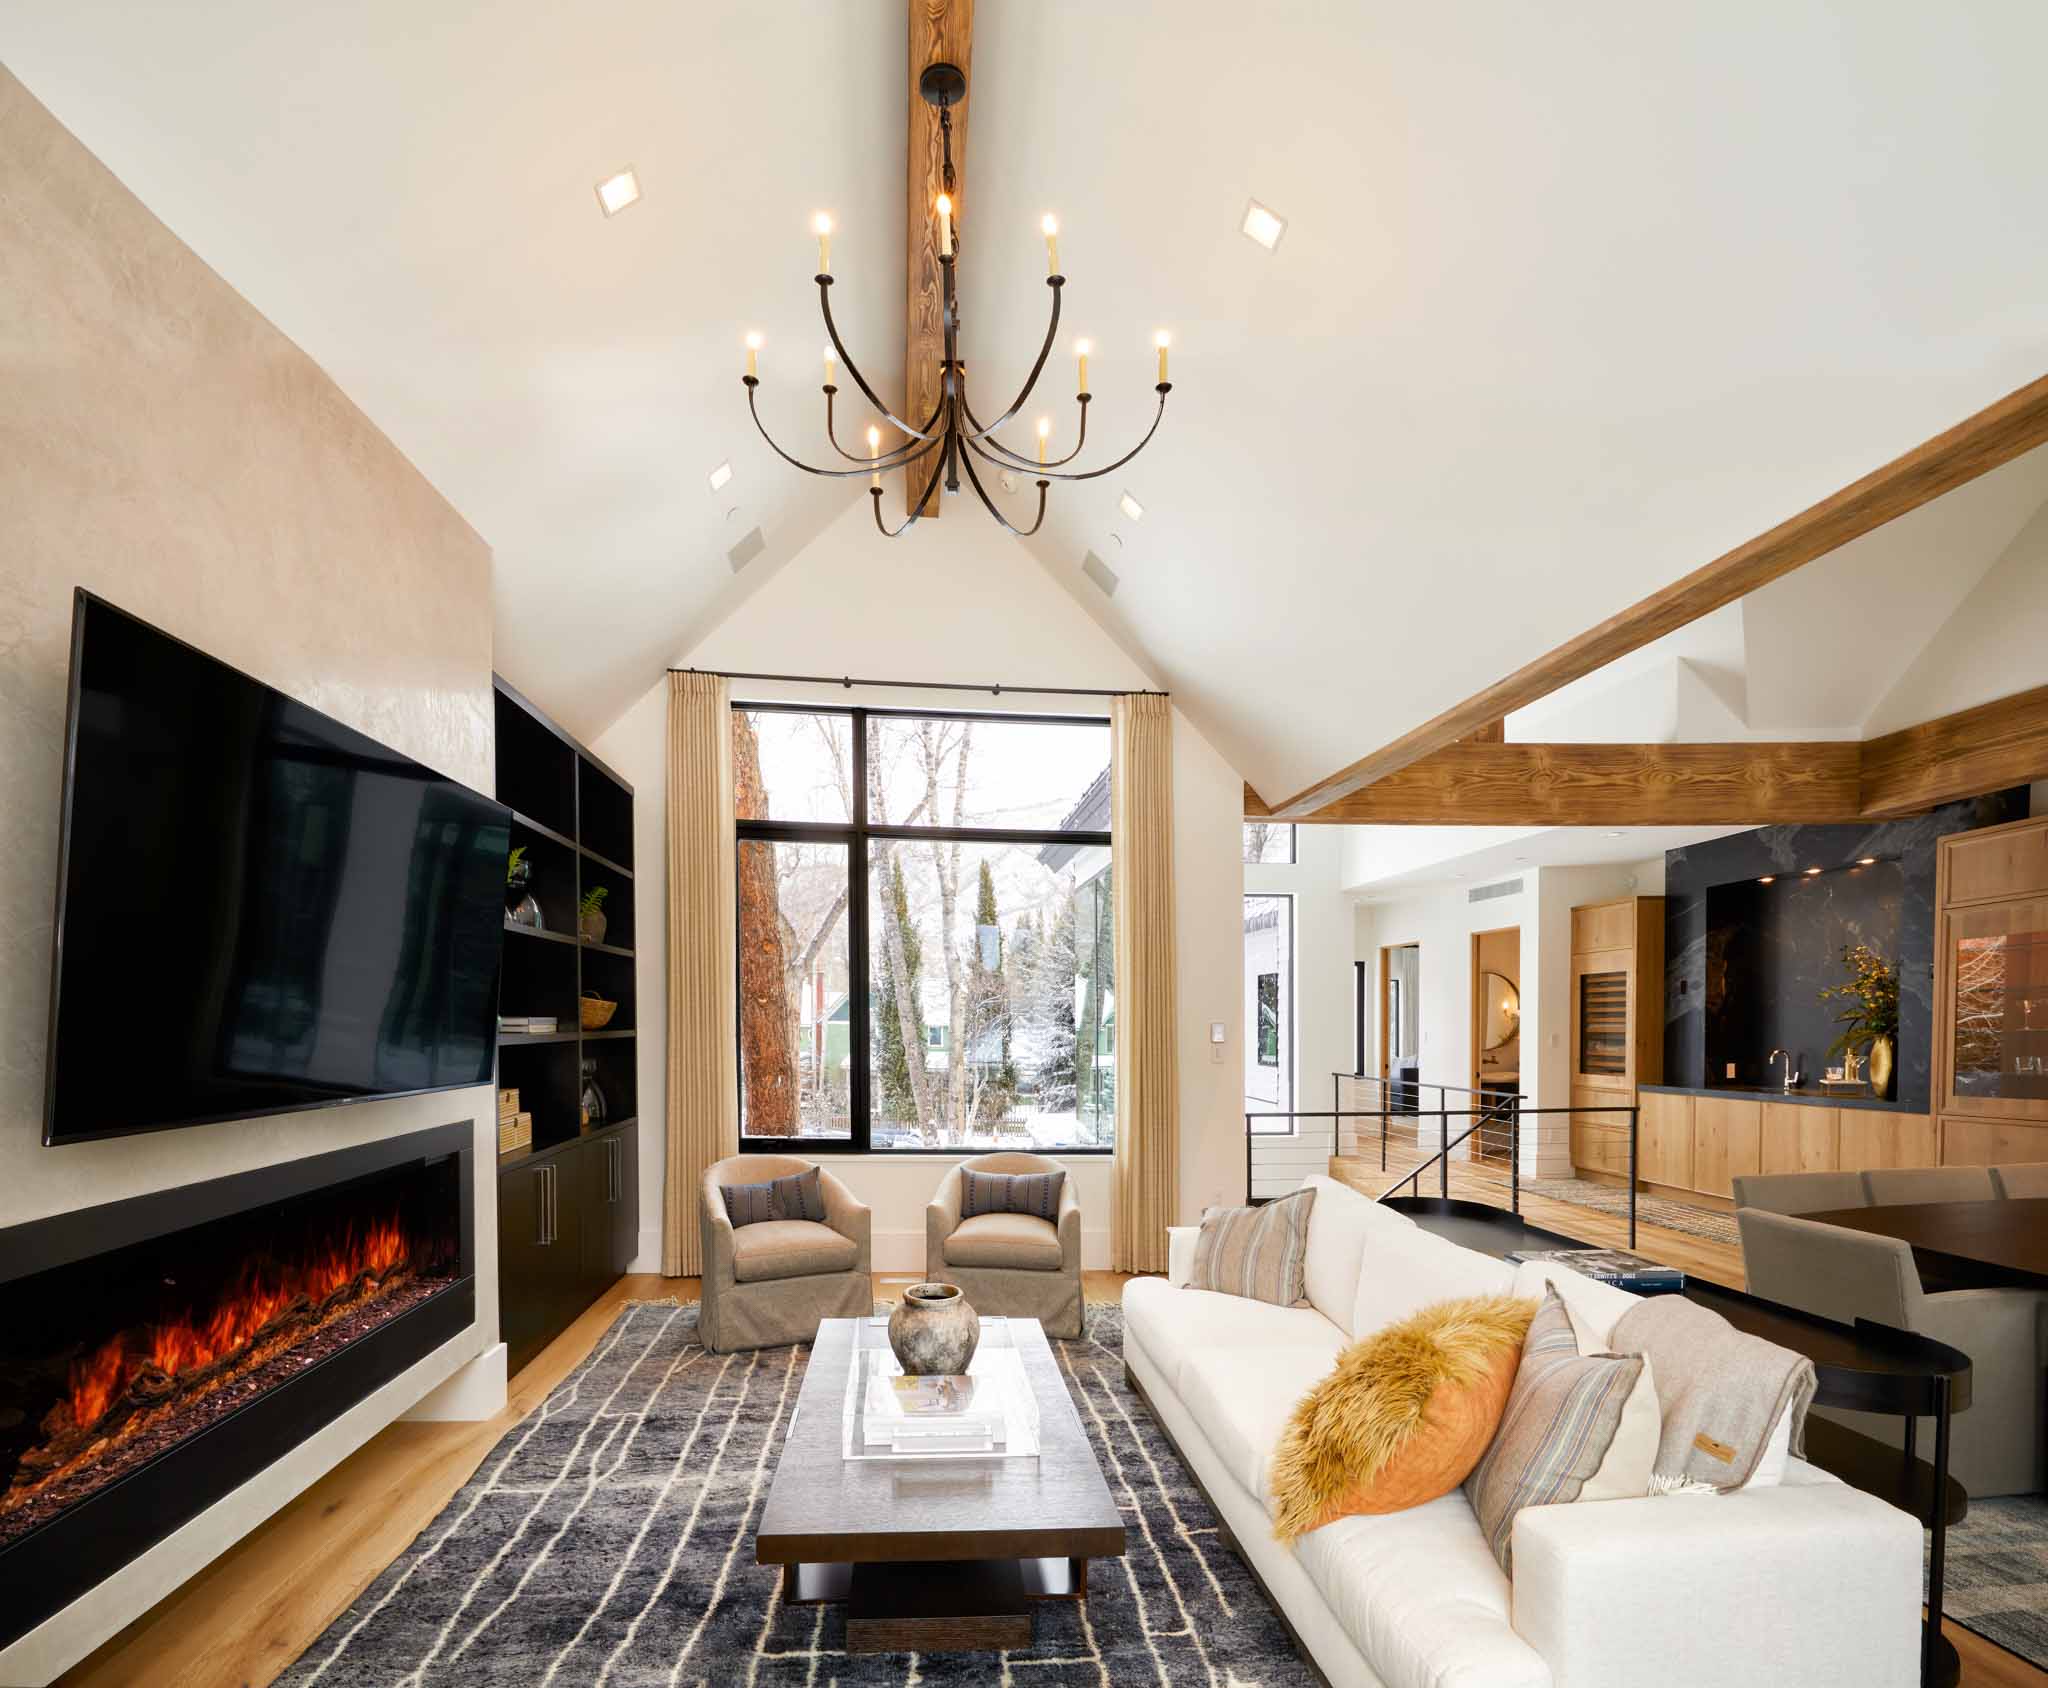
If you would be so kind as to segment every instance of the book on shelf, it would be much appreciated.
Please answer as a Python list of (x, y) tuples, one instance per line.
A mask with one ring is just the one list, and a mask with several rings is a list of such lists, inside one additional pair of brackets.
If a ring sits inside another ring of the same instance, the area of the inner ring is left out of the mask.
[(1657, 1263), (1620, 1249), (1583, 1248), (1579, 1249), (1539, 1249), (1508, 1251), (1503, 1258), (1515, 1263), (1544, 1262), (1567, 1266), (1594, 1280), (1639, 1294), (1678, 1293), (1684, 1289), (1687, 1277), (1681, 1269)]
[(554, 1033), (558, 1028), (558, 1018), (553, 1016), (501, 1016), (498, 1021), (499, 1031), (507, 1033), (533, 1034)]

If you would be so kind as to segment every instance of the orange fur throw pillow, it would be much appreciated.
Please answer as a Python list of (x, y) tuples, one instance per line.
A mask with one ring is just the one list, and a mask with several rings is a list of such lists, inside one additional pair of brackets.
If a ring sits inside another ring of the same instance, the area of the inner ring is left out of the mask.
[(1298, 1403), (1272, 1458), (1270, 1485), (1275, 1537), (1285, 1543), (1344, 1516), (1401, 1511), (1447, 1494), (1464, 1482), (1490, 1445), (1514, 1381), (1536, 1301), (1504, 1295), (1455, 1299), (1432, 1305), (1344, 1349), (1333, 1369)]

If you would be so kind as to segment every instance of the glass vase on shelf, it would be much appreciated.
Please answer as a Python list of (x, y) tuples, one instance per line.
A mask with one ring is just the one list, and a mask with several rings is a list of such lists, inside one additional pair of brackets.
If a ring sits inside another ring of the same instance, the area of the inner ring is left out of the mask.
[(608, 1118), (608, 1103), (596, 1077), (597, 1064), (595, 1058), (585, 1057), (581, 1063), (582, 1083), (580, 1101), (581, 1126), (585, 1131), (594, 1130), (605, 1124)]
[(530, 890), (531, 867), (524, 845), (512, 850), (507, 873), (507, 922), (536, 931), (547, 930), (539, 903)]

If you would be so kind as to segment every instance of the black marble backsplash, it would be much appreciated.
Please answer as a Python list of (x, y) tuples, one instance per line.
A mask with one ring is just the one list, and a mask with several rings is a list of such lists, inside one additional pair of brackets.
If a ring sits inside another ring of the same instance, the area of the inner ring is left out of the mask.
[(1843, 981), (1842, 946), (1863, 941), (1900, 965), (1901, 996), (1896, 1095), (1900, 1108), (1922, 1112), (1928, 1107), (1932, 1042), (1933, 952), (1936, 843), (1947, 834), (2026, 817), (2028, 791), (2019, 789), (1942, 807), (1923, 816), (1866, 825), (1769, 827), (1666, 853), (1665, 1080), (1674, 1085), (1721, 1083), (1726, 1062), (1736, 1063), (1738, 1084), (1766, 1084), (1766, 1055), (1774, 1046), (1790, 1049), (1809, 1081), (1818, 1081), (1841, 1008), (1817, 1000), (1820, 988)]

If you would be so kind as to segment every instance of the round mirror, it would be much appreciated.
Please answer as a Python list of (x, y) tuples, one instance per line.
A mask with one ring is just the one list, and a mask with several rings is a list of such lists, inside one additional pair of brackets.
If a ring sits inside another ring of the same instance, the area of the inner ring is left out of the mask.
[(1484, 1051), (1493, 1051), (1514, 1040), (1519, 1033), (1519, 996), (1515, 985), (1502, 975), (1489, 971), (1484, 977), (1485, 1003)]

